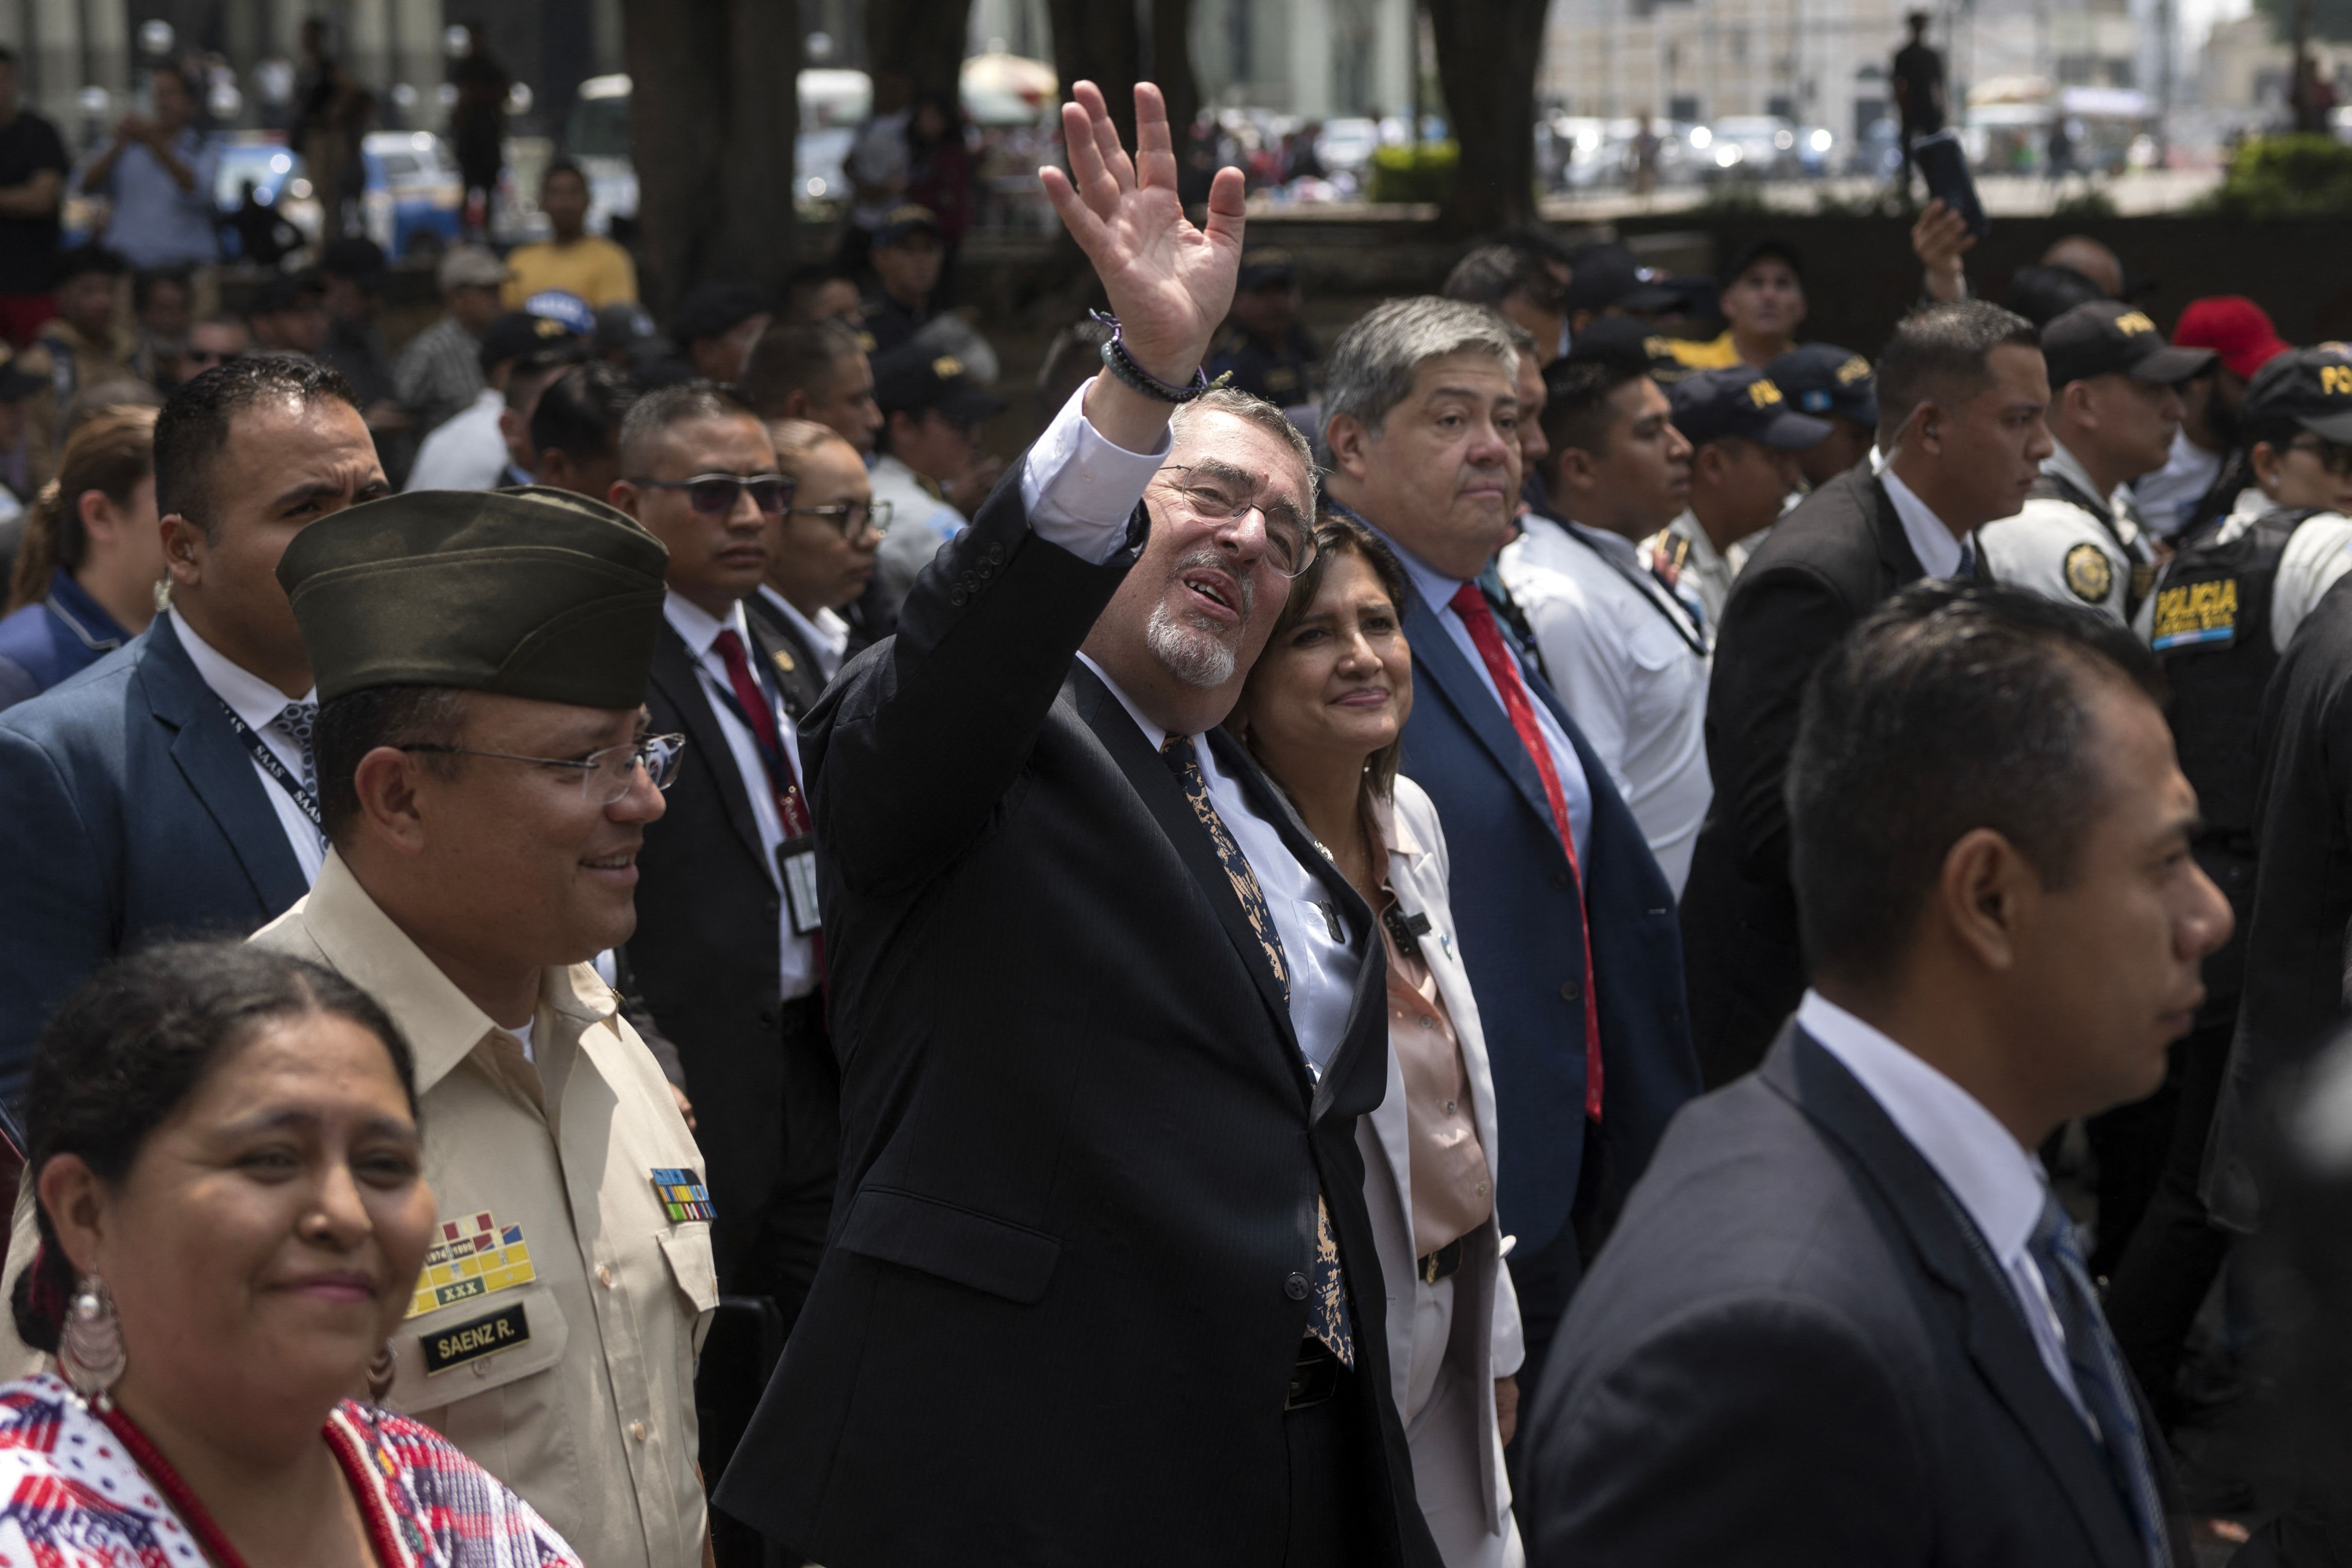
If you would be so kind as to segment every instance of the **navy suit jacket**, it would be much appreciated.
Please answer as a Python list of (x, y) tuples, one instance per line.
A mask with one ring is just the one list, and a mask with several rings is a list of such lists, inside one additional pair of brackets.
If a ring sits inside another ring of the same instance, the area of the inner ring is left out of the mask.
[[(2014, 1291), (1964, 1209), (1864, 1088), (1824, 1048), (1791, 1023), (1759, 1070), (1691, 1105), (1676, 1121), (1572, 1306), (1528, 1410), (1518, 1513), (1535, 1568), (1691, 1568), (1731, 1563), (1759, 1568), (1865, 1563), (1874, 1568), (2146, 1568), (2141, 1542), (2084, 1425), (2042, 1363)], [(2180, 1511), (2163, 1444), (2149, 1453), (2168, 1514)], [(2184, 1568), (2195, 1560), (2175, 1525), (2172, 1561)]]
[(1415, 700), (1405, 731), (1401, 770), (1420, 784), (1436, 804), (1452, 853), (1451, 903), (1486, 1036), (1495, 1082), (1501, 1163), (1496, 1177), (1500, 1222), (1522, 1258), (1544, 1249), (1561, 1235), (1576, 1198), (1585, 1136), (1586, 1060), (1582, 1044), (1582, 947), (1589, 917), (1603, 1073), (1602, 1134), (1611, 1182), (1622, 1191), (1637, 1177), (1674, 1112), (1700, 1089), (1688, 1025), (1675, 897), (1607, 772), (1544, 679), (1528, 668), (1527, 686), (1550, 710), (1576, 750), (1592, 798), (1581, 908), (1538, 773), (1505, 711), (1415, 587), (1410, 590), (1404, 627), (1413, 651)]
[(247, 935), (305, 895), (307, 881), (261, 779), (177, 637), (170, 616), (162, 616), (141, 637), (77, 677), (0, 715), (0, 866), (7, 868), (0, 911), (0, 1095), (18, 1097), (41, 1029), (60, 1001), (104, 960), (139, 945), (174, 936)]

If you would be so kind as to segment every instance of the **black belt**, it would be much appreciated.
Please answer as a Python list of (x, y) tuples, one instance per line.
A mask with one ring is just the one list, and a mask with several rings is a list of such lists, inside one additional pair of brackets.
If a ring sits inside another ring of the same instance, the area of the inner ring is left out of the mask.
[(1463, 1257), (1463, 1243), (1461, 1237), (1416, 1260), (1416, 1274), (1423, 1283), (1433, 1285), (1452, 1276), (1459, 1270)]
[(1332, 1351), (1319, 1340), (1309, 1336), (1302, 1339), (1286, 1399), (1285, 1411), (1302, 1409), (1328, 1402), (1335, 1393), (1341, 1365)]

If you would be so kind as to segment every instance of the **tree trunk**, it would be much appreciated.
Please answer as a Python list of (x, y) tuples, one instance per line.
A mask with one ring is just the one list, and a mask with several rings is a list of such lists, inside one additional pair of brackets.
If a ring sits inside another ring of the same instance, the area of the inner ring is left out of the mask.
[(640, 188), (640, 293), (648, 309), (664, 317), (682, 295), (699, 282), (723, 278), (780, 288), (792, 265), (799, 25), (797, 0), (623, 0), (625, 53), (632, 80), (633, 158)]
[(1454, 188), (1443, 217), (1464, 233), (1486, 233), (1534, 219), (1537, 214), (1533, 147), (1535, 86), (1547, 5), (1544, 0), (1441, 0), (1427, 6), (1449, 121), (1460, 154)]
[(876, 78), (892, 70), (905, 75), (917, 100), (936, 96), (953, 102), (960, 89), (961, 66), (965, 53), (971, 0), (867, 0), (866, 11), (868, 67)]
[(1199, 89), (1190, 50), (1192, 0), (1151, 0), (1150, 72), (1148, 78), (1160, 86), (1167, 103), (1169, 119), (1181, 157), (1184, 141), (1199, 111)]
[(1138, 79), (1141, 44), (1135, 9), (1127, 0), (1048, 0), (1055, 67), (1066, 101), (1078, 80), (1091, 80), (1100, 88), (1122, 143), (1132, 151), (1134, 144), (1133, 89)]

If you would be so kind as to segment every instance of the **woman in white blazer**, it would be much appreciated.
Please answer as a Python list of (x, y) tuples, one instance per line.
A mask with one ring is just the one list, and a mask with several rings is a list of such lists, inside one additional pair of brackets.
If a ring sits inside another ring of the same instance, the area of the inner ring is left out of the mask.
[(1298, 580), (1228, 723), (1286, 795), (1309, 833), (1378, 914), (1388, 961), (1391, 1042), (1386, 1098), (1358, 1127), (1385, 1291), (1392, 1394), (1407, 1431), (1419, 1500), (1447, 1568), (1518, 1568), (1524, 1562), (1501, 1456), (1517, 1407), (1515, 1375), (1523, 1355), (1518, 1313), (1496, 1221), (1492, 1173), (1497, 1163), (1494, 1092), (1479, 1021), (1447, 900), (1448, 869), (1444, 835), (1429, 796), (1394, 769), (1412, 697), (1410, 648), (1401, 630), (1407, 582), (1392, 552), (1359, 523), (1327, 516), (1318, 527), (1316, 557)]

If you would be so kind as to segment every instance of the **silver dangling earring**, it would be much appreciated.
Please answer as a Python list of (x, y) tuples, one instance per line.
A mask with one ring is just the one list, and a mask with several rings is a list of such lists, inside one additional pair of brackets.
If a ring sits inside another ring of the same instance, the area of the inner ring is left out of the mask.
[(395, 1382), (397, 1371), (396, 1358), (391, 1342), (387, 1341), (382, 1345), (366, 1370), (366, 1384), (370, 1404), (382, 1405)]
[(83, 1278), (71, 1300), (60, 1334), (58, 1356), (60, 1371), (67, 1382), (86, 1402), (101, 1410), (111, 1408), (110, 1391), (124, 1373), (127, 1360), (115, 1308), (105, 1282), (94, 1272)]

